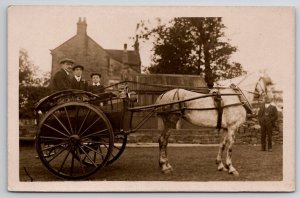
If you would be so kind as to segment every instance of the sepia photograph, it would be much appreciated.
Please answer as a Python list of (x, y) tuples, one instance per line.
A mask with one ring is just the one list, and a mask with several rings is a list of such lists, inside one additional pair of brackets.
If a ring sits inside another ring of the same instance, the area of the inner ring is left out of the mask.
[(264, 7), (146, 6), (25, 6), (11, 5), (7, 8), (8, 18), (8, 75), (8, 187), (8, 191), (53, 192), (242, 192), (295, 192), (295, 7)]

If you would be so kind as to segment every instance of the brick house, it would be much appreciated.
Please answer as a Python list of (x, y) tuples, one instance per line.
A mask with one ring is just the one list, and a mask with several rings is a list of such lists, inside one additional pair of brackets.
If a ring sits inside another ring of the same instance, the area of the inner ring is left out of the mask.
[(134, 45), (134, 50), (127, 50), (127, 44), (124, 44), (124, 49), (105, 49), (87, 35), (87, 25), (85, 17), (83, 20), (80, 17), (77, 23), (77, 34), (54, 49), (50, 50), (52, 57), (52, 64), (51, 77), (60, 69), (59, 61), (63, 58), (67, 57), (72, 59), (76, 61), (76, 63), (84, 65), (85, 69), (83, 73), (83, 78), (90, 82), (90, 74), (93, 72), (97, 72), (102, 74), (102, 84), (107, 85), (115, 83), (120, 81), (129, 79), (130, 80), (134, 79), (135, 75), (140, 74), (141, 72), (141, 63), (139, 51), (139, 44), (137, 38)]

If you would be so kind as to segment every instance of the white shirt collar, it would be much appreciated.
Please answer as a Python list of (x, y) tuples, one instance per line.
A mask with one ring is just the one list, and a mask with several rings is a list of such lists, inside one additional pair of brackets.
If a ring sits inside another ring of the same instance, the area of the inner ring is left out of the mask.
[(100, 84), (100, 82), (96, 83), (93, 83), (93, 86), (99, 86)]
[(81, 76), (79, 76), (79, 77), (75, 75), (76, 76), (74, 76), (77, 81), (79, 82), (81, 80)]
[(272, 103), (265, 103), (265, 107), (267, 108), (271, 105), (272, 106), (276, 106), (274, 102), (270, 102)]

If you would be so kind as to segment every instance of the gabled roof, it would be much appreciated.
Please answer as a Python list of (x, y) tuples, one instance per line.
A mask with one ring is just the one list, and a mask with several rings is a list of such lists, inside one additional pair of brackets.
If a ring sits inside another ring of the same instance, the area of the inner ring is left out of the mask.
[[(140, 68), (141, 64), (140, 57), (139, 53), (133, 50), (127, 50), (128, 58), (128, 65), (129, 65), (138, 72), (140, 72)], [(123, 58), (124, 50), (106, 49), (102, 48), (99, 44), (87, 35), (86, 34), (87, 39), (94, 43), (100, 48), (106, 51), (111, 58), (121, 63), (123, 62)], [(74, 39), (76, 39), (77, 35), (75, 35), (57, 47), (50, 51), (53, 52), (54, 52), (63, 46), (73, 42)]]
[[(132, 66), (139, 66), (141, 65), (139, 53), (136, 52), (132, 50), (127, 50), (128, 58), (128, 64)], [(123, 58), (124, 50), (105, 49), (111, 57), (117, 61), (122, 63), (123, 62)]]

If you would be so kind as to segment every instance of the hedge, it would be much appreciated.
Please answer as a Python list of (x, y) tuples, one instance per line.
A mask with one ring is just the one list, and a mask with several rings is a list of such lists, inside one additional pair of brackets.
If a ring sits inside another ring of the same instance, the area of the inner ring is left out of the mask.
[(25, 86), (20, 86), (19, 89), (19, 118), (22, 119), (27, 119), (34, 118), (34, 108), (36, 103), (41, 99), (46, 96), (50, 95), (51, 92), (49, 88), (47, 87), (26, 86)]

